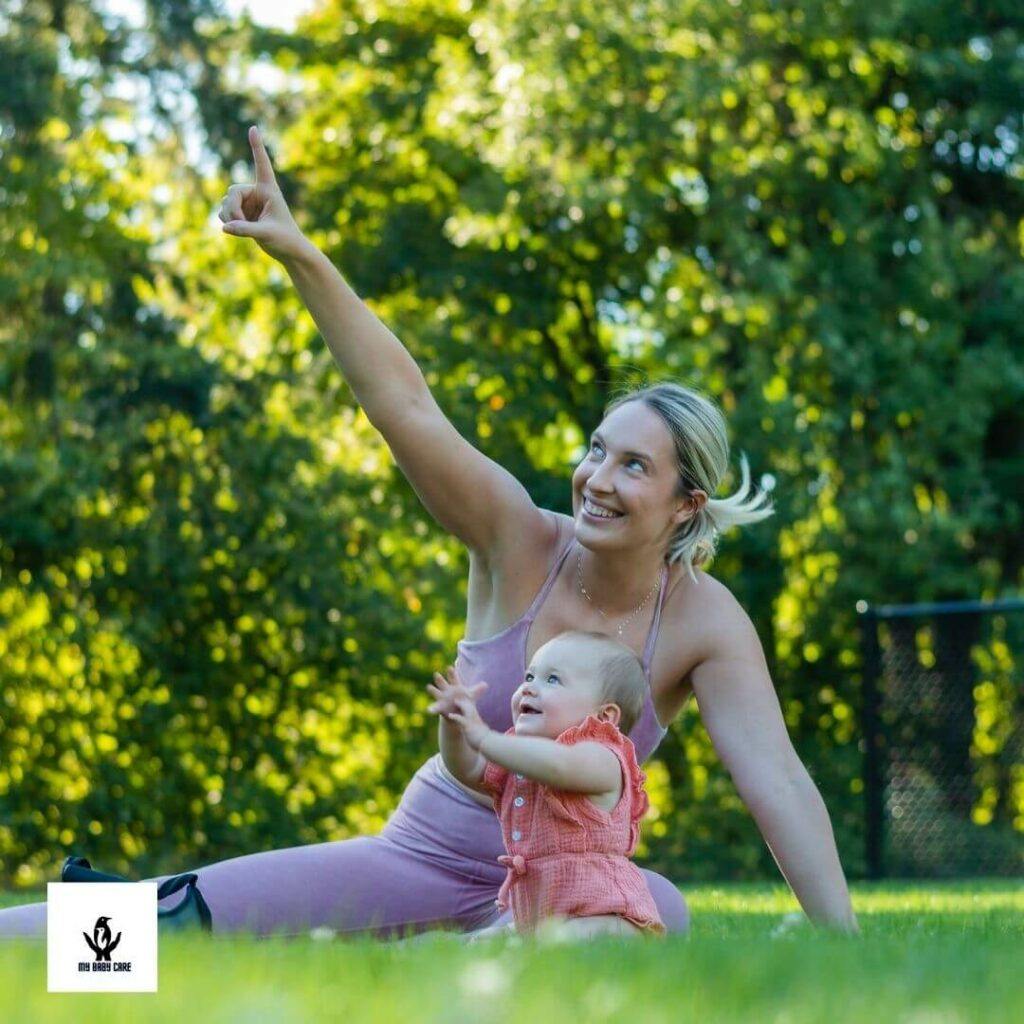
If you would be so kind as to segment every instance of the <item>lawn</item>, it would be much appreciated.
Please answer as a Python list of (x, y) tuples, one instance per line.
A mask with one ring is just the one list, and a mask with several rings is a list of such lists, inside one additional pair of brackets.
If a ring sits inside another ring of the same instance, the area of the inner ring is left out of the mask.
[[(584, 945), (493, 940), (471, 946), (442, 936), (402, 944), (315, 938), (295, 940), (194, 936), (164, 936), (160, 946), (160, 991), (153, 995), (47, 994), (44, 942), (0, 941), (0, 1020), (7, 1022), (141, 1022), (299, 1022), (340, 1019), (347, 1024), (428, 1021), (440, 1024), (569, 1021), (714, 1022), (941, 1024), (1019, 1022), (1024, 1019), (1024, 882), (978, 880), (958, 883), (853, 885), (853, 897), (863, 934), (856, 939), (802, 929), (775, 939), (768, 937), (782, 915), (797, 907), (785, 888), (766, 885), (684, 887), (694, 917), (690, 936), (662, 941), (599, 941)], [(0, 906), (24, 901), (8, 895)]]

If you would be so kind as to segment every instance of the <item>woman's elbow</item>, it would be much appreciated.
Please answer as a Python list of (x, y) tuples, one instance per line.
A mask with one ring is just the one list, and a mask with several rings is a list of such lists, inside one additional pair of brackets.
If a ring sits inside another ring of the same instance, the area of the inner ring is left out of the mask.
[(733, 776), (737, 789), (747, 806), (755, 816), (761, 811), (781, 807), (807, 807), (823, 801), (821, 794), (804, 764), (795, 756), (768, 768), (764, 768), (740, 778)]

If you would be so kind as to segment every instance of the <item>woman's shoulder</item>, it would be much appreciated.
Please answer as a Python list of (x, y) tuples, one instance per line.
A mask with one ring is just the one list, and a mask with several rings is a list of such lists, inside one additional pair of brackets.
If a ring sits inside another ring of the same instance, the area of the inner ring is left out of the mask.
[(547, 509), (541, 509), (541, 511), (551, 524), (557, 538), (557, 546), (561, 549), (575, 534), (575, 522), (572, 516)]
[[(487, 553), (471, 552), (471, 564), (491, 576), (507, 576), (518, 580), (525, 571), (546, 571), (553, 560), (566, 544), (573, 530), (572, 519), (548, 509), (537, 508), (538, 518), (529, 532), (520, 535)], [(569, 523), (566, 529), (565, 519)]]
[(713, 656), (730, 647), (740, 638), (748, 638), (754, 631), (750, 617), (729, 587), (719, 579), (698, 568), (694, 568), (694, 578), (690, 577), (686, 567), (677, 563), (671, 567), (665, 602), (662, 615), (663, 625), (669, 625), (673, 634), (678, 636), (689, 651), (698, 655), (700, 660)]

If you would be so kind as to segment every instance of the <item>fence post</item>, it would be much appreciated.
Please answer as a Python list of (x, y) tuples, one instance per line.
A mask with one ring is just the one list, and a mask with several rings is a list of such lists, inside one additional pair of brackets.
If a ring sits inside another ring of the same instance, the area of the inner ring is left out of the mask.
[(885, 877), (884, 848), (884, 815), (885, 759), (884, 740), (879, 714), (879, 678), (881, 667), (881, 657), (878, 634), (878, 616), (874, 608), (863, 600), (857, 602), (856, 609), (860, 617), (862, 654), (862, 727), (864, 740), (863, 769), (865, 824), (865, 861), (868, 878), (877, 880)]

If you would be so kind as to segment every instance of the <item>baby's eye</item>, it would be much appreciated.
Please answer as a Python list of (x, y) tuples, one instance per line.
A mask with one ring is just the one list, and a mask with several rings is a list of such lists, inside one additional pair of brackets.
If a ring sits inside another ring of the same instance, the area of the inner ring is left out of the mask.
[(555, 683), (559, 683), (560, 681), (558, 676), (554, 674), (550, 674), (547, 678), (548, 683), (554, 682)]
[(533, 674), (529, 672), (527, 672), (525, 676), (525, 681), (528, 682), (532, 681), (534, 678)]

